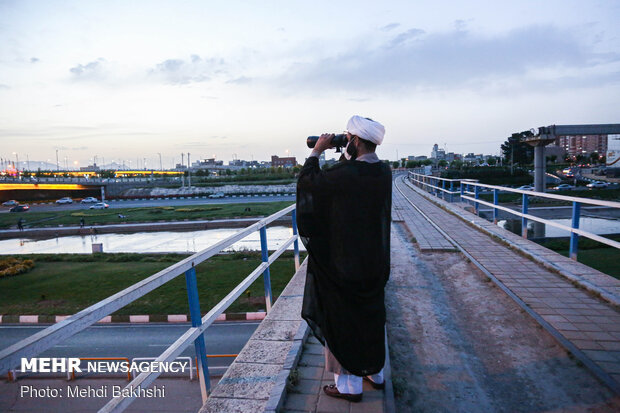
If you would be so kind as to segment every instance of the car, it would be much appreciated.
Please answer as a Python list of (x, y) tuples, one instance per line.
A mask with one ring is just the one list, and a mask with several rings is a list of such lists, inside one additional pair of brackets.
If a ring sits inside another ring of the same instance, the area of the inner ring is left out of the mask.
[(570, 190), (576, 188), (572, 185), (568, 184), (561, 184), (552, 189), (559, 190)]
[(99, 202), (96, 198), (92, 197), (88, 197), (81, 200), (80, 203), (84, 204), (87, 203), (95, 203)]
[(2, 206), (17, 206), (19, 203), (15, 200), (10, 200), (3, 202)]
[(92, 209), (104, 209), (109, 208), (109, 205), (107, 203), (101, 202), (99, 202), (95, 204), (90, 206), (89, 208)]
[(59, 204), (69, 204), (73, 203), (73, 200), (69, 197), (64, 197), (62, 198), (57, 200), (56, 203)]
[(225, 196), (226, 195), (222, 192), (219, 192), (209, 195), (209, 198), (213, 199), (224, 198)]
[(589, 188), (607, 188), (609, 184), (610, 183), (600, 181), (595, 181), (585, 185)]
[(534, 190), (534, 187), (530, 185), (523, 185), (517, 188), (517, 189), (521, 190), (532, 191)]
[(25, 204), (21, 205), (17, 205), (11, 208), (10, 208), (9, 212), (27, 212), (29, 209), (29, 205)]

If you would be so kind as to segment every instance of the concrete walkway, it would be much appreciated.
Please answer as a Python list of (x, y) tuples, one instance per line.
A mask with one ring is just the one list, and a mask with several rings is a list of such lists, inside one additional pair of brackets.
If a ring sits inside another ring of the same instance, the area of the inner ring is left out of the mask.
[[(620, 313), (617, 306), (610, 303), (617, 302), (620, 281), (599, 272), (521, 238), (490, 223), (482, 223), (482, 218), (437, 199), (430, 201), (431, 196), (397, 178), (395, 188), (420, 214), (413, 214), (404, 220), (415, 239), (434, 237), (426, 242), (431, 244), (444, 242), (442, 238), (448, 238), (490, 278), (520, 305), (610, 388), (620, 394)], [(423, 235), (416, 221), (422, 219), (425, 214), (435, 225), (435, 231)], [(477, 228), (489, 224), (495, 240)], [(602, 300), (600, 291), (605, 293), (607, 300)], [(565, 278), (572, 274), (578, 277), (573, 279)], [(565, 269), (565, 277), (557, 273)], [(536, 263), (532, 257), (541, 259)], [(559, 270), (551, 271), (549, 267)]]
[(384, 397), (386, 393), (382, 390), (374, 390), (367, 381), (363, 383), (363, 402), (354, 403), (328, 396), (322, 390), (324, 386), (334, 383), (333, 373), (325, 372), (324, 347), (311, 335), (304, 345), (303, 352), (298, 364), (297, 370), (298, 374), (295, 385), (291, 386), (287, 393), (286, 401), (281, 412), (286, 413), (306, 412), (329, 413), (352, 413), (361, 412), (384, 413)]

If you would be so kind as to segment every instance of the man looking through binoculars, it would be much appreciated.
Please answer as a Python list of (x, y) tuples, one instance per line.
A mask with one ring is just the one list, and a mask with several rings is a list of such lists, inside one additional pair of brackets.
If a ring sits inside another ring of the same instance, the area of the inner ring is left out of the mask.
[(309, 255), (302, 314), (317, 338), (325, 347), (326, 369), (334, 374), (335, 384), (323, 387), (326, 394), (355, 402), (362, 400), (362, 380), (367, 379), (376, 388), (383, 388), (383, 368), (385, 360), (384, 330), (385, 326), (384, 287), (390, 275), (391, 174), (389, 166), (380, 161), (375, 152), (376, 146), (382, 143), (385, 132), (383, 125), (368, 118), (353, 116), (347, 124), (346, 145), (341, 162), (325, 170), (320, 170), (318, 158), (322, 152), (332, 147), (333, 134), (322, 134), (300, 172), (297, 187), (297, 208), (299, 233)]

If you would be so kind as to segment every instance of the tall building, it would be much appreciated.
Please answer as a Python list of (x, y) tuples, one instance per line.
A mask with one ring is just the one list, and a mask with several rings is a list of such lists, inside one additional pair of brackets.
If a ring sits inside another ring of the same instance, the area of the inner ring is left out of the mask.
[(439, 149), (438, 144), (434, 144), (431, 153), (431, 159), (441, 160), (445, 159), (445, 150), (443, 149)]
[(606, 153), (608, 140), (607, 135), (580, 135), (576, 136), (558, 136), (556, 140), (555, 144), (564, 150), (567, 155), (574, 156), (581, 154), (584, 155), (589, 154), (593, 152), (597, 152), (602, 155)]

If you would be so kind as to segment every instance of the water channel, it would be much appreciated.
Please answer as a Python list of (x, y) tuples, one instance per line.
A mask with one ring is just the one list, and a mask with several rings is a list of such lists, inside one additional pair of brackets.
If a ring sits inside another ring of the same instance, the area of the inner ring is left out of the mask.
[[(603, 235), (620, 234), (620, 220), (616, 218), (604, 218), (580, 217), (579, 229), (599, 235)], [(548, 238), (567, 237), (571, 235), (568, 231), (549, 225), (534, 221), (528, 219), (528, 238)], [(498, 221), (499, 226), (519, 235), (521, 234), (521, 218), (517, 219), (503, 219)], [(569, 227), (571, 227), (571, 219), (554, 219), (550, 221)]]
[[(60, 253), (92, 253), (92, 244), (103, 243), (103, 251), (110, 253), (162, 253), (166, 252), (183, 253), (200, 251), (226, 238), (239, 231), (239, 228), (223, 228), (208, 230), (175, 232), (171, 231), (134, 233), (126, 234), (103, 234), (80, 236), (67, 236), (48, 239), (9, 239), (0, 241), (0, 254)], [(278, 248), (288, 239), (292, 236), (292, 228), (284, 226), (267, 227), (267, 237), (269, 250), (274, 250)], [(224, 250), (228, 251), (260, 250), (260, 236), (258, 230)], [(304, 246), (300, 241), (299, 246), (302, 251)], [(288, 249), (293, 249), (292, 244)]]

